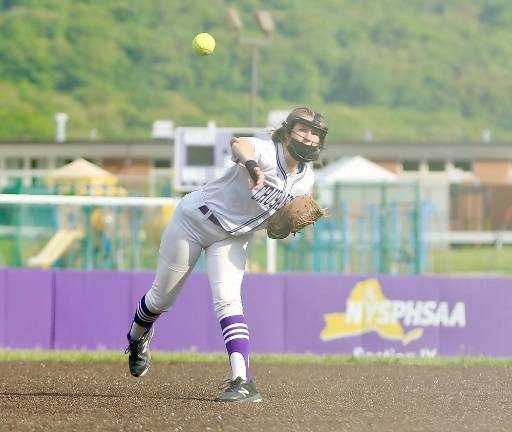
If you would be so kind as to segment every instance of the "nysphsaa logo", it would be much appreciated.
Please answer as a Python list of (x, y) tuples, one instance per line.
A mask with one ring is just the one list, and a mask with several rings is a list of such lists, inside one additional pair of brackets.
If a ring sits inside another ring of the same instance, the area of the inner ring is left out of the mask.
[[(322, 340), (328, 340), (359, 335), (370, 332), (376, 332), (384, 338), (401, 341), (404, 345), (420, 338), (423, 334), (423, 327), (466, 327), (466, 314), (464, 302), (456, 302), (451, 308), (447, 302), (431, 300), (424, 301), (404, 300), (388, 300), (383, 294), (378, 280), (370, 279), (358, 283), (352, 290), (346, 302), (346, 312), (324, 314), (325, 326), (320, 335)], [(403, 326), (416, 327), (406, 332)]]

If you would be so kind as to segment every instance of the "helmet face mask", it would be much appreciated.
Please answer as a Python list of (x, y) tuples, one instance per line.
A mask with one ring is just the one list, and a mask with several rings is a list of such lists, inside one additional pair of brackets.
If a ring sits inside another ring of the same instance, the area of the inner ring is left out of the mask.
[(322, 149), (319, 145), (308, 145), (293, 138), (290, 138), (288, 142), (288, 150), (290, 154), (296, 161), (301, 162), (309, 162), (316, 161), (318, 158)]
[[(327, 135), (328, 129), (323, 122), (323, 118), (319, 113), (313, 112), (312, 119), (308, 119), (301, 116), (294, 115), (294, 111), (288, 115), (288, 116), (284, 124), (290, 135), (288, 142), (288, 150), (294, 159), (300, 162), (309, 162), (317, 160), (324, 147), (325, 137)], [(318, 132), (319, 140), (318, 145), (308, 145), (291, 137), (292, 132), (296, 123), (300, 123), (313, 129)]]

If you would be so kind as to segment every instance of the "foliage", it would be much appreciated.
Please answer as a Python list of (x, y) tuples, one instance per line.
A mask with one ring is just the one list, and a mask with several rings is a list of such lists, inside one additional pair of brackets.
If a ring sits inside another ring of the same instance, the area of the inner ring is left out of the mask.
[[(258, 48), (259, 68), (258, 125), (264, 125), (267, 111), (307, 104), (325, 112), (331, 124), (331, 139), (360, 139), (370, 129), (375, 139), (477, 141), (483, 128), (491, 128), (494, 139), (507, 140), (512, 137), (512, 106), (508, 100), (512, 85), (509, 71), (512, 67), (512, 4), (506, 0), (383, 0), (376, 2), (365, 0), (321, 0), (317, 2), (294, 2), (287, 0), (236, 2), (245, 25), (241, 41), (262, 37), (252, 19), (253, 10), (267, 8), (275, 18), (277, 31), (270, 41)], [(63, 0), (5, 0), (0, 3), (0, 139), (52, 139), (55, 111), (66, 111), (70, 117), (68, 128), (70, 138), (85, 138), (94, 127), (102, 138), (147, 138), (154, 119), (170, 118), (178, 125), (203, 125), (212, 118), (221, 126), (246, 125), (248, 120), (252, 49), (250, 44), (238, 42), (224, 22), (224, 13), (230, 2), (215, 0), (206, 3), (192, 0), (186, 2), (154, 0), (144, 2), (113, 0), (72, 2)], [(209, 31), (217, 38), (217, 49), (211, 57), (195, 56), (190, 48), (192, 37), (199, 31)]]

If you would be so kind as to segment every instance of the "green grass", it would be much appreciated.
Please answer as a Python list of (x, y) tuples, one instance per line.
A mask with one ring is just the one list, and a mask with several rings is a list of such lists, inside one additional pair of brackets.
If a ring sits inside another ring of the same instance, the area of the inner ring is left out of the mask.
[(482, 274), (497, 274), (508, 275), (512, 274), (512, 267), (510, 264), (512, 261), (512, 246), (505, 246), (501, 248), (495, 248), (487, 246), (475, 246), (473, 247), (467, 247), (453, 248), (445, 250), (432, 252), (430, 255), (430, 265), (432, 273), (443, 274), (449, 273), (456, 274), (481, 273)]
[[(412, 357), (402, 358), (385, 358), (355, 357), (346, 355), (278, 354), (253, 354), (251, 358), (253, 362), (265, 364), (329, 364), (335, 365), (366, 364), (401, 365), (436, 366), (451, 366), (466, 367), (479, 366), (494, 367), (499, 366), (512, 367), (512, 359), (500, 358), (469, 357), (423, 358)], [(122, 362), (126, 361), (126, 357), (120, 352), (110, 351), (63, 351), (29, 350), (0, 350), (0, 362)], [(226, 363), (226, 355), (222, 353), (172, 352), (153, 352), (153, 358), (154, 362), (171, 363)]]

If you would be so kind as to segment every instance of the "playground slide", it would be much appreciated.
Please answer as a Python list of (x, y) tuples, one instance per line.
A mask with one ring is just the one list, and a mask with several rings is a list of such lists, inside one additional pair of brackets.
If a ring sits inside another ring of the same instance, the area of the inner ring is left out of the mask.
[(73, 229), (59, 229), (40, 252), (39, 254), (28, 259), (28, 265), (32, 267), (49, 268), (63, 255), (74, 242), (83, 238), (83, 233), (81, 230)]

